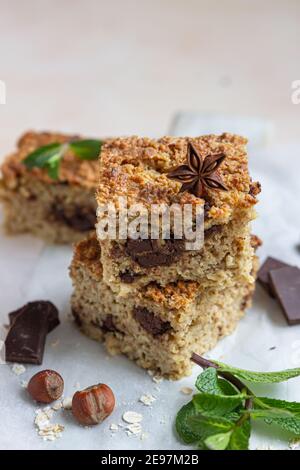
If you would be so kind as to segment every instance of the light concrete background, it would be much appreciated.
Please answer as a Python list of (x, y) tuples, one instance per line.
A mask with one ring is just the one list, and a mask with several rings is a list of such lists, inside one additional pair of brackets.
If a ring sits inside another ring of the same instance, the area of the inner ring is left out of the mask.
[(137, 134), (159, 135), (167, 132), (172, 114), (179, 109), (222, 112), (264, 117), (274, 121), (276, 131), (274, 139), (283, 143), (299, 137), (300, 106), (291, 103), (291, 82), (300, 78), (300, 2), (296, 0), (124, 0), (0, 0), (0, 79), (7, 84), (7, 105), (0, 105), (0, 156), (11, 149), (17, 136), (27, 128), (52, 129), (86, 133), (90, 135)]

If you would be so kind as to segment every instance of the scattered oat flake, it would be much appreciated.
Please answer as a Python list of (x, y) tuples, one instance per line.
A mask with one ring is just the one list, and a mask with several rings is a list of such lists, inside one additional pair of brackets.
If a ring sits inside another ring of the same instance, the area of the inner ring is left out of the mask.
[(114, 431), (118, 431), (119, 428), (117, 424), (112, 423), (110, 426), (110, 430)]
[(142, 431), (142, 427), (139, 421), (134, 423), (130, 424), (126, 427), (127, 433), (129, 435), (133, 434), (134, 435), (140, 434)]
[(49, 407), (47, 407), (43, 409), (36, 409), (36, 416), (34, 422), (39, 436), (40, 436), (46, 441), (53, 441), (61, 436), (65, 426), (55, 423), (50, 423), (54, 413), (54, 410)]
[(62, 407), (62, 403), (60, 402), (58, 402), (56, 403), (52, 406), (52, 408), (55, 412), (56, 411), (60, 410)]
[(19, 364), (15, 363), (12, 367), (12, 371), (14, 374), (19, 376), (19, 375), (23, 374), (26, 370), (26, 368), (21, 364)]
[(72, 409), (72, 397), (68, 397), (64, 398), (62, 402), (62, 406), (65, 410), (69, 410)]
[(300, 440), (299, 438), (296, 438), (292, 439), (289, 443), (289, 448), (292, 450), (294, 450), (300, 447)]
[(58, 339), (54, 340), (51, 344), (51, 346), (55, 348), (56, 347), (59, 345), (60, 341), (61, 340)]
[(140, 423), (143, 419), (143, 415), (139, 413), (137, 413), (133, 411), (128, 411), (124, 413), (122, 417), (124, 421), (130, 424)]
[(151, 406), (152, 404), (156, 399), (154, 396), (149, 393), (141, 396), (139, 400), (141, 402), (146, 406)]
[(154, 375), (152, 378), (153, 382), (155, 382), (157, 384), (163, 381), (163, 378), (160, 376)]
[(140, 439), (143, 441), (145, 440), (149, 437), (149, 433), (145, 432), (144, 431), (141, 435)]
[(186, 395), (191, 395), (193, 393), (193, 389), (189, 387), (182, 387), (180, 391), (182, 391), (180, 392)]

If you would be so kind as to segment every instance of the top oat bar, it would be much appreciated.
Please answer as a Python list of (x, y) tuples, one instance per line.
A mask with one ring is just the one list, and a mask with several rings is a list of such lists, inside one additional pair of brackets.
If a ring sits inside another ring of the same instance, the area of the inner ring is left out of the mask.
[[(154, 281), (163, 285), (180, 279), (201, 281), (203, 277), (211, 275), (220, 270), (224, 270), (228, 264), (250, 266), (242, 260), (244, 256), (252, 260), (253, 252), (250, 239), (250, 221), (255, 218), (255, 206), (260, 188), (259, 183), (252, 183), (248, 170), (248, 163), (245, 138), (226, 133), (219, 136), (211, 135), (194, 138), (186, 138), (164, 137), (157, 140), (146, 138), (133, 137), (112, 139), (103, 146), (101, 155), (99, 184), (96, 196), (98, 205), (98, 219), (100, 223), (103, 216), (100, 209), (108, 203), (113, 203), (119, 212), (119, 196), (126, 198), (127, 207), (140, 203), (148, 210), (155, 204), (165, 204), (170, 207), (175, 202), (181, 207), (189, 203), (193, 207), (201, 206), (204, 210), (204, 246), (198, 251), (186, 251), (181, 240), (173, 239), (165, 240), (161, 243), (156, 240), (142, 240), (124, 239), (118, 236), (114, 239), (102, 239), (98, 228), (98, 236), (101, 246), (101, 256), (104, 272), (104, 279), (115, 291), (128, 290)], [(218, 176), (228, 190), (224, 191), (207, 188), (203, 197), (198, 197), (188, 191), (180, 192), (182, 184), (169, 178), (168, 174), (178, 166), (186, 164), (189, 144), (190, 142), (203, 159), (216, 154), (223, 154), (225, 158), (218, 170)]]
[(94, 229), (96, 218), (95, 212), (96, 208), (95, 193), (98, 177), (98, 161), (82, 160), (78, 158), (69, 150), (64, 153), (59, 170), (58, 179), (52, 179), (48, 174), (46, 169), (36, 167), (29, 169), (24, 163), (24, 159), (33, 152), (41, 147), (55, 143), (64, 143), (76, 140), (81, 140), (79, 136), (48, 132), (35, 132), (31, 131), (24, 134), (18, 141), (16, 151), (7, 157), (1, 167), (2, 175), (0, 182), (0, 198), (4, 206), (5, 219), (4, 223), (6, 230), (9, 234), (16, 234), (29, 232), (49, 242), (60, 243), (70, 243), (80, 240), (85, 235)]

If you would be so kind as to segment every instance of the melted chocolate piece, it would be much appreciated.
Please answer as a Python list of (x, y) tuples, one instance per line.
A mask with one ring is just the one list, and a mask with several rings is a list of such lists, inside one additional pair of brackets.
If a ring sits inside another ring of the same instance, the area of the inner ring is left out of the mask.
[(185, 249), (184, 241), (175, 239), (163, 240), (140, 239), (134, 240), (131, 239), (126, 242), (125, 252), (129, 256), (142, 267), (146, 267), (166, 266), (170, 265), (178, 259), (180, 255)]
[(43, 357), (46, 338), (47, 333), (53, 329), (59, 323), (57, 310), (51, 302), (41, 301), (37, 301), (29, 303), (20, 309), (12, 313), (10, 316), (11, 325), (5, 341), (6, 353), (6, 361), (11, 362), (23, 363), (42, 364)]
[(64, 209), (61, 205), (54, 205), (51, 210), (51, 215), (56, 221), (61, 222), (74, 229), (80, 232), (84, 232), (89, 231), (94, 229), (96, 222), (96, 214), (94, 209), (90, 208), (91, 209), (76, 207), (75, 209), (69, 210)]
[(155, 316), (152, 312), (145, 308), (141, 307), (135, 307), (133, 311), (134, 318), (138, 321), (143, 328), (154, 337), (159, 336), (163, 334), (171, 329), (170, 323), (162, 320), (157, 316)]

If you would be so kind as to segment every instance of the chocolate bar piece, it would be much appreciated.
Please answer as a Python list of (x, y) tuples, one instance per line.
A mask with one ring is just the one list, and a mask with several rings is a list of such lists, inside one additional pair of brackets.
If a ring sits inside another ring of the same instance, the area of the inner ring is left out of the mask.
[(300, 324), (300, 268), (290, 266), (270, 271), (269, 275), (272, 289), (276, 297), (279, 302), (286, 317), (288, 324), (293, 325)]
[(40, 364), (42, 363), (46, 338), (47, 333), (59, 324), (58, 316), (58, 312), (55, 306), (49, 302), (43, 301), (37, 301), (35, 302), (30, 302), (20, 309), (11, 313), (9, 316), (11, 324), (8, 334), (5, 341), (6, 351), (6, 361), (10, 362)]
[(271, 270), (274, 270), (286, 267), (291, 267), (290, 265), (286, 263), (272, 257), (268, 257), (261, 267), (258, 272), (257, 279), (264, 289), (268, 292), (271, 297), (275, 297), (275, 295), (272, 289), (269, 278), (269, 274)]
[(41, 312), (47, 312), (48, 318), (48, 333), (50, 333), (55, 327), (59, 325), (60, 321), (59, 320), (58, 311), (54, 304), (48, 301), (37, 301), (33, 302), (30, 302), (19, 309), (10, 313), (9, 314), (10, 326), (11, 326), (16, 317), (21, 314), (25, 314), (32, 306), (37, 315), (41, 314)]

